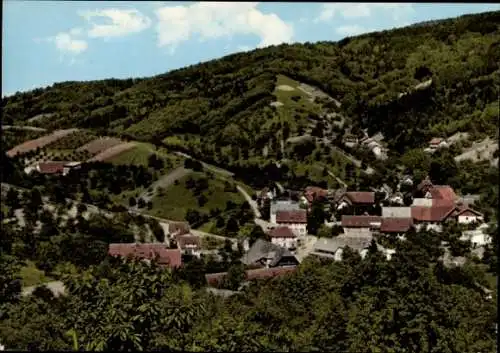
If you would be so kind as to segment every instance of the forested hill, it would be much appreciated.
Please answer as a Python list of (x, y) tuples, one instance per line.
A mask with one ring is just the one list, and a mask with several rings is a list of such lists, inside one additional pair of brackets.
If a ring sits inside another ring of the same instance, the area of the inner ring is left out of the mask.
[[(4, 124), (20, 124), (40, 114), (51, 114), (37, 123), (53, 128), (74, 127), (97, 128), (143, 140), (159, 141), (174, 135), (182, 137), (184, 147), (212, 156), (231, 146), (237, 158), (241, 152), (246, 159), (262, 155), (262, 149), (269, 144), (271, 157), (276, 136), (299, 136), (318, 107), (346, 116), (349, 129), (354, 132), (367, 128), (370, 135), (383, 130), (390, 149), (400, 154), (410, 148), (421, 147), (434, 135), (448, 136), (458, 131), (468, 131), (478, 135), (496, 135), (500, 52), (500, 12), (496, 11), (368, 34), (339, 41), (275, 46), (238, 54), (177, 70), (151, 78), (57, 83), (51, 87), (18, 94), (2, 99)], [(316, 86), (341, 103), (340, 107), (319, 101), (310, 106), (306, 100), (292, 109), (280, 109), (269, 104), (276, 100), (276, 81), (280, 74), (293, 81)], [(422, 90), (414, 89), (424, 82), (431, 83)]]

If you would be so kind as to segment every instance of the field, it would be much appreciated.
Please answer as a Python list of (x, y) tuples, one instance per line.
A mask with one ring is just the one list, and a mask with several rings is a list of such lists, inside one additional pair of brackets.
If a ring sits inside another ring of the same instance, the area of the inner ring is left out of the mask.
[(15, 147), (7, 152), (7, 155), (11, 157), (18, 154), (23, 154), (46, 146), (66, 136), (71, 134), (78, 129), (68, 129), (66, 130), (58, 130), (48, 135), (32, 140), (27, 141)]
[(97, 138), (95, 134), (85, 131), (77, 131), (64, 137), (54, 142), (47, 146), (51, 150), (74, 150), (89, 143)]
[(186, 180), (191, 177), (196, 180), (206, 177), (206, 173), (194, 172), (180, 179), (177, 185), (172, 185), (166, 189), (163, 196), (157, 196), (152, 199), (153, 208), (148, 212), (155, 216), (178, 221), (185, 220), (185, 216), (188, 209), (192, 208), (207, 213), (212, 209), (218, 208), (224, 211), (226, 202), (230, 200), (236, 203), (244, 203), (244, 198), (238, 191), (234, 192), (224, 191), (225, 183), (220, 179), (216, 178), (208, 179), (209, 187), (203, 193), (207, 198), (207, 203), (200, 208), (196, 198), (185, 186)]
[(123, 142), (125, 143), (116, 144), (111, 147), (106, 149), (92, 157), (89, 161), (96, 161), (107, 162), (113, 158), (133, 148), (134, 148), (135, 144), (134, 142)]
[(3, 150), (8, 150), (27, 141), (39, 138), (48, 134), (46, 132), (38, 131), (23, 130), (13, 129), (3, 129), (2, 134), (2, 144)]
[(150, 155), (154, 153), (158, 157), (168, 161), (173, 165), (172, 169), (179, 165), (182, 158), (175, 155), (169, 153), (164, 149), (155, 149), (155, 145), (147, 143), (137, 142), (133, 148), (126, 151), (108, 160), (108, 162), (119, 165), (120, 164), (130, 164), (148, 166), (148, 159)]
[(92, 154), (92, 155), (96, 155), (119, 144), (124, 142), (117, 138), (107, 137), (100, 137), (102, 138), (95, 139), (85, 144), (77, 149), (77, 151), (83, 150), (88, 152)]

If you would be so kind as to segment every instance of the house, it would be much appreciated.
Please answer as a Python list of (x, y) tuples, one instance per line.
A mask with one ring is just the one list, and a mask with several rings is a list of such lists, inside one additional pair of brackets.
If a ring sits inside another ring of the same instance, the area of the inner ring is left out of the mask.
[(306, 210), (300, 209), (301, 210), (279, 211), (276, 214), (276, 219), (275, 223), (279, 226), (286, 227), (290, 228), (295, 235), (299, 236), (303, 236), (307, 235), (307, 214)]
[(430, 140), (428, 148), (431, 150), (435, 150), (439, 148), (446, 147), (448, 147), (448, 144), (445, 139), (435, 137)]
[(433, 203), (433, 200), (428, 198), (414, 198), (412, 202), (412, 208), (413, 206), (428, 207), (432, 207)]
[[(292, 273), (296, 271), (296, 267), (279, 267), (277, 268), (266, 268), (246, 270), (245, 273), (245, 281), (264, 279), (270, 278), (281, 277)], [(221, 272), (223, 273), (206, 274), (205, 278), (209, 286), (216, 286), (221, 284), (226, 276), (227, 276), (227, 272)]]
[(452, 187), (448, 185), (433, 185), (425, 194), (425, 198), (429, 198), (439, 200), (446, 200), (451, 202), (455, 202), (458, 198), (458, 197), (455, 193)]
[[(35, 171), (42, 174), (63, 174), (65, 165), (66, 165), (70, 162), (58, 161), (48, 161), (46, 162), (41, 162), (37, 163), (33, 169)], [(32, 171), (31, 170), (27, 170), (28, 174)]]
[(413, 220), (410, 216), (409, 218), (383, 218), (381, 222), (380, 229), (380, 233), (385, 234), (389, 234), (398, 236), (402, 235), (411, 229), (413, 225)]
[(319, 187), (311, 186), (307, 186), (304, 192), (303, 199), (308, 206), (310, 207), (315, 200), (325, 200), (327, 199), (329, 195), (329, 191), (321, 188)]
[(411, 207), (382, 207), (382, 218), (411, 218)]
[(117, 257), (133, 257), (149, 261), (157, 257), (157, 261), (159, 265), (171, 268), (176, 268), (182, 265), (181, 251), (178, 249), (169, 249), (163, 244), (159, 243), (149, 244), (127, 243), (115, 243), (109, 244), (108, 253), (110, 256)]
[(80, 162), (74, 161), (76, 162), (70, 162), (66, 163), (63, 167), (63, 176), (67, 175), (71, 170), (76, 170), (81, 169), (81, 167), (82, 163)]
[(302, 210), (299, 203), (291, 200), (276, 200), (271, 203), (270, 208), (270, 223), (277, 224), (276, 220), (277, 212), (280, 211), (287, 211)]
[(373, 206), (375, 202), (375, 192), (355, 192), (345, 192), (343, 196), (340, 199), (337, 204), (337, 210), (350, 206), (355, 208), (361, 208), (371, 206)]
[(295, 257), (288, 249), (259, 238), (250, 248), (241, 259), (241, 262), (246, 265), (256, 265), (264, 267), (271, 267), (294, 266), (299, 264), (298, 260)]
[(182, 235), (178, 235), (175, 239), (178, 247), (184, 255), (189, 255), (199, 257), (201, 256), (201, 242), (199, 237), (191, 234), (184, 234)]
[(453, 209), (446, 217), (446, 219), (452, 218), (460, 224), (470, 224), (476, 222), (482, 222), (484, 218), (481, 213), (467, 206), (468, 205), (458, 204)]
[(290, 228), (286, 227), (278, 227), (273, 229), (269, 233), (269, 235), (273, 244), (292, 250), (297, 247), (297, 236)]
[(341, 226), (343, 227), (345, 236), (371, 236), (373, 230), (379, 229), (381, 222), (381, 216), (375, 216), (363, 215), (359, 216), (347, 215), (343, 215), (341, 219)]
[(350, 135), (348, 135), (343, 138), (343, 144), (347, 147), (352, 148), (358, 145), (358, 139), (356, 136)]
[(168, 224), (168, 232), (169, 236), (174, 238), (180, 235), (189, 234), (190, 230), (190, 228), (189, 223), (185, 222), (182, 222), (170, 221), (166, 224)]
[(423, 206), (412, 206), (411, 208), (412, 218), (417, 230), (419, 230), (424, 226), (428, 229), (432, 229), (436, 231), (441, 231), (441, 224), (450, 214), (455, 209), (455, 205), (446, 205), (442, 206), (433, 206), (429, 207)]
[(491, 236), (485, 232), (488, 226), (486, 224), (482, 226), (475, 230), (469, 231), (463, 231), (460, 240), (466, 241), (470, 241), (474, 249), (478, 248), (483, 247), (488, 244), (491, 243)]
[(315, 256), (333, 259), (336, 261), (341, 261), (342, 257), (343, 249), (348, 247), (357, 252), (364, 258), (365, 257), (369, 247), (371, 244), (372, 239), (365, 237), (348, 237), (341, 235), (333, 238), (323, 238), (318, 240), (315, 244), (313, 250), (311, 254)]

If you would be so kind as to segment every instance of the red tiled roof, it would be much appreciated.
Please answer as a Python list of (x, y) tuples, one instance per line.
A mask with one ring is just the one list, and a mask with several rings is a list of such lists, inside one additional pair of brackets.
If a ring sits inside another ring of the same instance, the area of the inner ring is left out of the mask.
[(432, 207), (451, 207), (455, 205), (455, 203), (453, 200), (443, 199), (432, 199)]
[(48, 162), (42, 162), (38, 163), (38, 169), (40, 173), (48, 174), (61, 173), (63, 172), (64, 166), (69, 162), (54, 161), (50, 161)]
[(308, 202), (312, 202), (317, 198), (326, 198), (328, 195), (328, 190), (323, 189), (319, 187), (313, 186), (307, 186), (305, 190), (304, 195)]
[(416, 221), (425, 222), (439, 222), (446, 218), (450, 212), (452, 212), (455, 208), (454, 204), (453, 206), (434, 206), (430, 207), (420, 206), (412, 206), (411, 209), (412, 218)]
[(307, 223), (307, 215), (306, 210), (293, 210), (289, 211), (277, 211), (276, 216), (276, 222), (279, 223)]
[(197, 247), (198, 248), (202, 245), (198, 236), (190, 235), (191, 234), (187, 235), (181, 235), (176, 237), (176, 240), (178, 245), (181, 249), (185, 249), (187, 245), (193, 245)]
[(429, 191), (433, 199), (441, 199), (446, 200), (453, 201), (457, 199), (457, 196), (454, 191), (452, 187), (447, 185), (434, 185)]
[(279, 238), (293, 238), (297, 237), (295, 235), (290, 228), (286, 227), (279, 227), (272, 229), (269, 233), (270, 237)]
[(353, 204), (373, 204), (375, 201), (375, 193), (373, 192), (346, 192), (345, 196), (349, 198)]
[(411, 218), (383, 218), (381, 222), (380, 232), (389, 233), (396, 232), (396, 233), (408, 231), (413, 224), (413, 219)]
[(457, 205), (448, 212), (445, 218), (452, 217), (457, 217), (467, 212), (468, 213), (472, 213), (478, 216), (483, 216), (483, 214), (465, 205)]
[(441, 138), (434, 137), (436, 138), (432, 138), (429, 143), (429, 144), (433, 145), (431, 144), (438, 144), (442, 142), (444, 140)]
[(350, 227), (352, 228), (361, 227), (365, 228), (370, 227), (370, 224), (376, 222), (380, 222), (382, 217), (378, 216), (374, 216), (362, 215), (357, 216), (349, 215), (342, 215), (341, 222), (342, 227)]
[[(295, 266), (291, 267), (282, 267), (268, 268), (254, 269), (245, 271), (246, 280), (263, 279), (267, 278), (271, 278), (285, 275), (296, 271), (296, 267)], [(205, 276), (206, 280), (209, 285), (215, 285), (221, 282), (227, 274), (227, 272), (221, 272), (223, 273), (206, 274)]]
[(111, 256), (116, 256), (125, 257), (132, 256), (137, 258), (151, 260), (158, 254), (158, 263), (161, 265), (166, 265), (172, 268), (181, 266), (182, 262), (181, 253), (179, 249), (167, 249), (164, 244), (147, 244), (125, 243), (124, 244), (117, 243), (113, 244), (109, 244), (108, 254)]

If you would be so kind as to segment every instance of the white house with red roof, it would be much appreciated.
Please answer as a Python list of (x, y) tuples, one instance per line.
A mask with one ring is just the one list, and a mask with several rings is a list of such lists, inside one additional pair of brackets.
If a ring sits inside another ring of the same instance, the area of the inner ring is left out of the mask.
[(290, 250), (296, 249), (297, 245), (297, 235), (288, 227), (278, 227), (273, 229), (268, 233), (270, 237), (272, 243), (282, 247), (284, 247)]
[(298, 236), (307, 236), (307, 214), (306, 210), (300, 209), (298, 210), (283, 210), (277, 211), (276, 216), (276, 224), (280, 227), (288, 227), (292, 232)]

